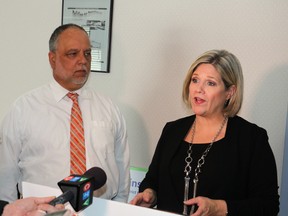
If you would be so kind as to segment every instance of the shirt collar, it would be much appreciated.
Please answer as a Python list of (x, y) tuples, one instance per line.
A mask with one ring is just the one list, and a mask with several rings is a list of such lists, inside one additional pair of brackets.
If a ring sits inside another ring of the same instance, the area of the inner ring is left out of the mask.
[[(55, 99), (58, 103), (60, 101), (71, 91), (69, 91), (61, 86), (54, 78), (50, 84), (51, 89)], [(75, 91), (72, 91), (76, 93), (80, 96), (81, 95), (85, 96), (86, 94), (83, 87)]]

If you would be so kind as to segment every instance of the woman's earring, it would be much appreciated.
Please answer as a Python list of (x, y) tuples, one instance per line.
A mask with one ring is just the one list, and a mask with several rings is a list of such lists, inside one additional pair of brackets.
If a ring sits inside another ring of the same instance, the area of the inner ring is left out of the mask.
[(230, 99), (227, 99), (224, 104), (224, 107), (227, 107), (229, 103)]

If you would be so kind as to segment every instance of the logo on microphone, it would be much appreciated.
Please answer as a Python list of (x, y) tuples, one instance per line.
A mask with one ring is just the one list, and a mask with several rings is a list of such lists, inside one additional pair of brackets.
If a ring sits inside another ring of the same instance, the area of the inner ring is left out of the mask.
[(69, 181), (71, 182), (78, 182), (80, 178), (81, 180), (81, 177), (80, 177), (76, 176)]
[(85, 184), (83, 188), (84, 192), (85, 192), (91, 188), (91, 183), (89, 182), (86, 184)]
[(82, 196), (82, 200), (85, 200), (89, 198), (91, 190), (87, 190), (89, 191), (84, 192)]
[(81, 176), (76, 176), (72, 175), (70, 176), (69, 176), (63, 179), (65, 181), (76, 182), (80, 181), (79, 182), (85, 181), (89, 178)]
[(75, 177), (73, 176), (69, 176), (65, 178), (64, 177), (64, 181), (69, 181)]

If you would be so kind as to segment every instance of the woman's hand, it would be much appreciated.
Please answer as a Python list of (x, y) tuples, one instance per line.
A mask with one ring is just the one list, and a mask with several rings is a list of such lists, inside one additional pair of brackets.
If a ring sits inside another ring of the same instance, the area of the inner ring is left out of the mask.
[(146, 207), (152, 207), (156, 204), (157, 200), (157, 199), (155, 191), (149, 188), (147, 188), (142, 192), (137, 194), (130, 202), (130, 204), (135, 205)]
[(215, 200), (204, 197), (198, 196), (200, 197), (193, 198), (188, 200), (184, 202), (184, 204), (189, 205), (197, 205), (198, 207), (197, 211), (190, 215), (193, 216), (226, 216), (228, 211), (227, 210), (227, 205), (225, 201), (223, 200)]

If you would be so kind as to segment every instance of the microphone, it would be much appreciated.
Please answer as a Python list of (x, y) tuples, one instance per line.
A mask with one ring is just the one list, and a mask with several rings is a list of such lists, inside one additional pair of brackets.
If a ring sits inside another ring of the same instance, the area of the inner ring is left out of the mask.
[(77, 212), (87, 207), (92, 204), (93, 200), (93, 191), (98, 189), (102, 187), (106, 183), (107, 177), (105, 172), (101, 168), (97, 167), (93, 167), (88, 170), (82, 175), (78, 175), (74, 174), (69, 176), (58, 182), (58, 186), (59, 186), (63, 193), (63, 194), (52, 200), (49, 204), (54, 206), (58, 204), (63, 204), (69, 202), (75, 211)]

